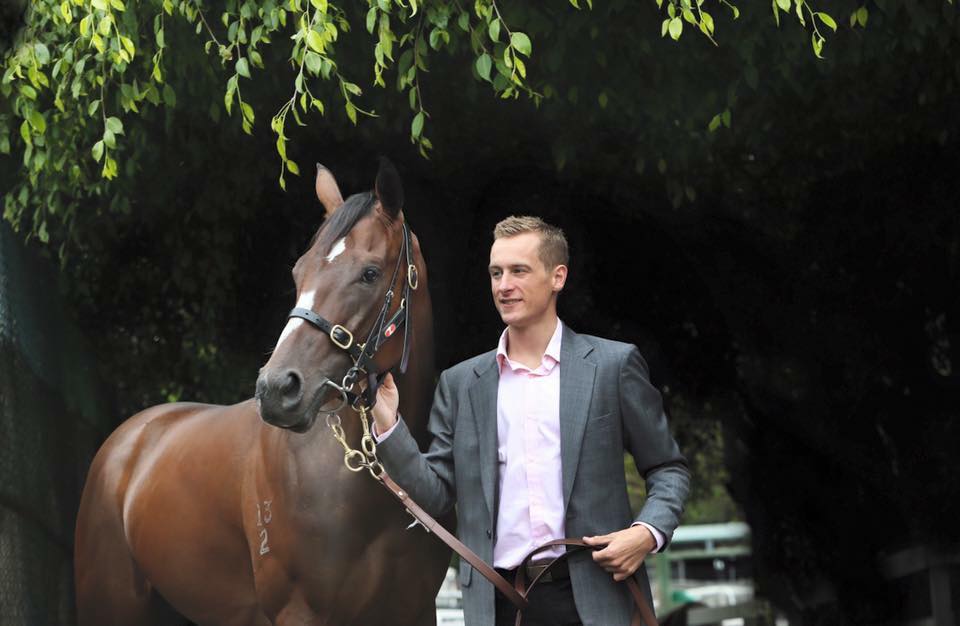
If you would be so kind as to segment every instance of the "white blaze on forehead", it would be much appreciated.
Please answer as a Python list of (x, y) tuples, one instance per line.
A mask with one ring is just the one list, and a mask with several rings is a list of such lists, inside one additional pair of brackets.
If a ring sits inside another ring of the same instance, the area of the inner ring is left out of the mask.
[[(296, 317), (290, 319), (282, 332), (274, 349), (275, 352), (288, 336), (305, 321), (300, 318)], [(311, 310), (314, 303), (315, 292), (311, 291), (301, 295), (296, 303), (296, 307)]]
[(332, 247), (329, 253), (326, 257), (327, 262), (331, 262), (346, 250), (345, 237), (337, 241)]

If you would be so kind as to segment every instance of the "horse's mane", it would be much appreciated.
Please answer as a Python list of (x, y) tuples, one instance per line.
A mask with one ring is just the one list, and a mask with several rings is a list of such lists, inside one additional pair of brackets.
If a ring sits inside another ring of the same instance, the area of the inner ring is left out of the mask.
[(370, 214), (376, 204), (376, 197), (372, 190), (352, 195), (334, 212), (332, 216), (323, 223), (314, 235), (310, 242), (309, 247), (313, 247), (315, 243), (319, 242), (324, 250), (328, 250), (334, 242), (347, 235), (359, 220)]

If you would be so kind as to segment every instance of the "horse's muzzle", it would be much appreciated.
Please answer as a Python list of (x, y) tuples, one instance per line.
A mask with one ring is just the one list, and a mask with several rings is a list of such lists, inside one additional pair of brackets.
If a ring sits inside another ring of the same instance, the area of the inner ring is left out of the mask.
[(345, 396), (341, 388), (324, 377), (320, 381), (304, 380), (304, 376), (296, 369), (288, 369), (275, 372), (265, 368), (258, 377), (255, 396), (261, 419), (270, 425), (303, 433), (311, 427), (316, 417), (327, 403), (334, 405), (327, 409), (328, 412), (337, 410), (345, 404)]
[(257, 380), (255, 396), (261, 417), (267, 423), (278, 427), (289, 428), (295, 427), (305, 422), (310, 417), (304, 414), (304, 390), (303, 377), (297, 369), (287, 369), (278, 371), (263, 370)]

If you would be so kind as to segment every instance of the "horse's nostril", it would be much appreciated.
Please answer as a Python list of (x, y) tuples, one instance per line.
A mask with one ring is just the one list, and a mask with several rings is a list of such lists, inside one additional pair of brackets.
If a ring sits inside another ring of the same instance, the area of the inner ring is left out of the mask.
[(284, 374), (281, 381), (280, 390), (281, 394), (284, 400), (299, 400), (302, 386), (302, 381), (300, 375), (294, 370), (290, 370)]

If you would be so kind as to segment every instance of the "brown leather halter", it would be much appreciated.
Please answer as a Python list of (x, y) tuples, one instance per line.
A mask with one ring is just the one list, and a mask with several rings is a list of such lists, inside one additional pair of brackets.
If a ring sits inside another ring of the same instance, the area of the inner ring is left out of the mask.
[[(345, 452), (344, 462), (349, 470), (356, 471), (366, 468), (375, 479), (396, 498), (425, 530), (434, 534), (495, 586), (517, 609), (515, 625), (521, 626), (530, 591), (554, 565), (576, 552), (595, 548), (578, 539), (568, 538), (547, 542), (526, 555), (518, 569), (513, 586), (489, 565), (421, 508), (387, 473), (376, 456), (376, 446), (369, 432), (368, 414), (374, 403), (379, 382), (377, 373), (372, 371), (372, 361), (381, 345), (402, 325), (404, 329), (404, 340), (400, 371), (405, 371), (409, 356), (409, 329), (412, 314), (410, 292), (418, 287), (418, 274), (412, 259), (411, 233), (404, 221), (402, 249), (398, 255), (397, 264), (381, 310), (364, 343), (357, 344), (352, 333), (341, 325), (332, 323), (308, 309), (294, 308), (288, 316), (302, 318), (329, 336), (332, 342), (350, 355), (354, 363), (345, 376), (341, 385), (326, 381), (342, 395), (342, 405), (325, 412), (337, 419), (327, 421)], [(361, 451), (350, 448), (346, 441), (336, 412), (349, 404), (360, 413), (364, 434)], [(634, 578), (630, 576), (625, 581), (636, 605), (630, 626), (658, 626), (654, 613)], [(568, 551), (553, 559), (527, 586), (525, 567), (535, 555), (549, 548), (560, 545), (568, 546)], [(394, 296), (393, 287), (404, 259), (407, 263), (407, 275), (400, 307), (388, 322), (387, 318)], [(368, 375), (368, 386), (359, 395), (352, 392), (360, 373)]]

